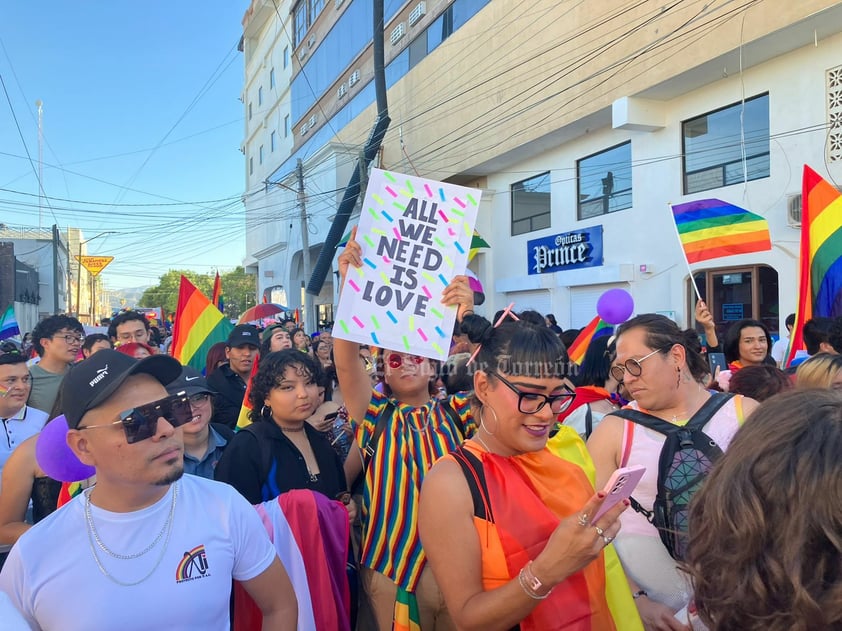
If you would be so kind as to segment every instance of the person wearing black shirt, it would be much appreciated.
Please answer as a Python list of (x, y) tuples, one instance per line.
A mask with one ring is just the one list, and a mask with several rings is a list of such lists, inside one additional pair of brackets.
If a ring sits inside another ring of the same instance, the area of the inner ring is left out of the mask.
[(260, 332), (252, 325), (237, 325), (228, 337), (225, 352), (228, 363), (221, 365), (208, 376), (207, 383), (210, 388), (217, 393), (214, 398), (212, 422), (225, 425), (232, 429), (236, 427), (253, 363), (257, 360), (257, 353), (260, 342)]

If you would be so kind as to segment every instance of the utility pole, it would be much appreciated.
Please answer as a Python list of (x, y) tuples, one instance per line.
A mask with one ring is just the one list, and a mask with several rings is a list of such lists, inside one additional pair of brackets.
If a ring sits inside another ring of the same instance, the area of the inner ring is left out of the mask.
[(58, 228), (56, 224), (53, 224), (52, 229), (53, 262), (53, 296), (54, 300), (52, 314), (58, 314), (59, 298), (59, 275), (58, 271), (59, 267), (58, 262), (59, 234)]
[[(42, 225), (43, 187), (43, 102), (39, 99), (35, 102), (37, 109), (38, 137), (38, 143), (39, 163), (38, 167), (39, 209), (39, 222), (38, 226), (40, 231)], [(56, 307), (57, 309), (57, 300)]]
[[(309, 245), (309, 234), (306, 210), (306, 198), (304, 186), (303, 163), (301, 159), (298, 159), (296, 170), (298, 178), (298, 199), (300, 207), (301, 232), (303, 269), (304, 277), (308, 283), (311, 276), (311, 265)], [(316, 322), (313, 312), (313, 298), (311, 294), (305, 291), (304, 293), (305, 330), (311, 333), (316, 331)]]

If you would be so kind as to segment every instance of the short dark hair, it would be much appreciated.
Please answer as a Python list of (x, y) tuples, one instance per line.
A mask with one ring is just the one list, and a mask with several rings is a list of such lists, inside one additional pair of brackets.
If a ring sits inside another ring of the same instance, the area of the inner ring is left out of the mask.
[(301, 372), (318, 384), (322, 377), (322, 371), (319, 363), (309, 355), (295, 349), (283, 349), (285, 350), (269, 353), (259, 364), (258, 369), (252, 380), (252, 387), (249, 397), (252, 408), (248, 416), (254, 422), (269, 420), (262, 412), (265, 400), (271, 390), (275, 387), (287, 368), (292, 368)]
[(95, 344), (102, 341), (107, 341), (111, 346), (111, 340), (108, 335), (100, 333), (95, 333), (85, 337), (85, 340), (82, 346), (82, 351), (90, 351)]
[(833, 319), (828, 332), (828, 342), (836, 352), (842, 354), (842, 317), (838, 317)]
[(793, 385), (788, 375), (777, 367), (766, 364), (746, 366), (735, 372), (730, 379), (728, 387), (729, 392), (746, 396), (759, 401), (764, 401), (774, 395), (789, 389)]
[(807, 350), (808, 354), (813, 355), (819, 352), (821, 343), (828, 343), (830, 333), (833, 323), (833, 319), (824, 317), (814, 317), (807, 321), (802, 328), (802, 337)]
[(794, 326), (796, 316), (794, 313), (790, 313), (785, 320), (785, 326), (792, 327)]
[(610, 336), (604, 335), (592, 339), (588, 346), (582, 361), (576, 381), (576, 386), (591, 386), (604, 387), (609, 378), (613, 351), (609, 346)]
[(646, 346), (661, 353), (665, 353), (677, 344), (682, 346), (685, 350), (685, 359), (688, 369), (695, 380), (699, 381), (705, 378), (710, 372), (708, 361), (701, 355), (701, 344), (697, 333), (691, 329), (682, 329), (672, 320), (664, 315), (648, 313), (639, 315), (627, 321), (619, 326), (616, 331), (616, 340), (631, 329), (642, 328), (646, 332), (645, 339)]
[(27, 359), (25, 355), (19, 352), (6, 352), (1, 354), (0, 355), (0, 365), (12, 365), (17, 364), (26, 363)]
[(741, 337), (741, 333), (743, 329), (751, 327), (761, 328), (767, 340), (767, 359), (771, 350), (772, 342), (770, 333), (766, 325), (762, 321), (751, 319), (742, 319), (732, 324), (726, 332), (723, 347), (726, 361), (730, 363), (739, 360), (739, 345)]
[(145, 328), (148, 332), (150, 328), (149, 322), (145, 316), (139, 312), (132, 310), (127, 310), (129, 311), (122, 312), (111, 320), (108, 330), (108, 335), (115, 340), (117, 337), (117, 327), (127, 322), (135, 320), (143, 322)]
[(60, 314), (58, 315), (49, 316), (37, 323), (32, 332), (33, 347), (39, 356), (43, 356), (44, 349), (41, 343), (42, 339), (51, 338), (62, 329), (68, 329), (79, 333), (84, 336), (84, 330), (83, 326), (79, 320), (71, 316)]

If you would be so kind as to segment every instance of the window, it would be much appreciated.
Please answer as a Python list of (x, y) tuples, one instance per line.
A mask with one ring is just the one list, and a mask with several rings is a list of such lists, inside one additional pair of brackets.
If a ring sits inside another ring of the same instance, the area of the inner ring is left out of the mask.
[(578, 219), (585, 219), (632, 207), (632, 182), (631, 143), (627, 142), (577, 161), (578, 201)]
[(285, 46), (283, 50), (283, 68), (285, 69), (288, 67), (290, 59), (290, 50), (288, 46)]
[(275, 72), (275, 71), (274, 67), (271, 67), (269, 75), (269, 79), (270, 89), (274, 89), (276, 85)]
[(262, 107), (263, 101), (263, 89), (261, 85), (258, 90), (258, 105)]
[(253, 167), (253, 157), (250, 157), (249, 160), (249, 174), (252, 175), (254, 170)]
[(325, 0), (309, 0), (310, 7), (309, 18), (309, 24), (312, 24), (317, 18), (319, 14), (324, 8), (325, 4)]
[(276, 148), (276, 131), (273, 130), (270, 135), (270, 152), (274, 152)]
[(298, 5), (294, 10), (294, 33), (295, 37), (294, 44), (296, 47), (304, 41), (308, 26), (307, 17), (307, 3), (302, 1)]
[(264, 157), (264, 145), (260, 145), (259, 148), (259, 164), (263, 165)]
[(289, 115), (285, 115), (284, 120), (284, 136), (285, 138), (289, 136), (290, 130), (290, 117)]
[(764, 94), (684, 122), (682, 126), (683, 137), (684, 189), (685, 194), (708, 190), (770, 176), (769, 107), (769, 95)]
[(512, 184), (511, 189), (512, 219), (512, 236), (550, 227), (551, 208), (550, 203), (550, 173), (549, 172)]
[(248, 117), (250, 121), (252, 119), (253, 111), (253, 106), (251, 102), (249, 102), (248, 107)]

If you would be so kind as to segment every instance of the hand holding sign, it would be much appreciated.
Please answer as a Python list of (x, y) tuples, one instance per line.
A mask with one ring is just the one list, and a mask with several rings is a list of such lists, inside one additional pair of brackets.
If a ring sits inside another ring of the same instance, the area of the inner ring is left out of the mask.
[[(473, 305), (473, 297), (466, 278), (457, 279), (465, 269), (481, 191), (374, 169), (371, 175), (360, 223), (338, 261), (343, 287), (334, 330), (334, 337), (441, 359), (445, 359), (457, 309), (441, 307), (463, 305), (463, 312)], [(455, 280), (456, 286), (447, 290)]]

